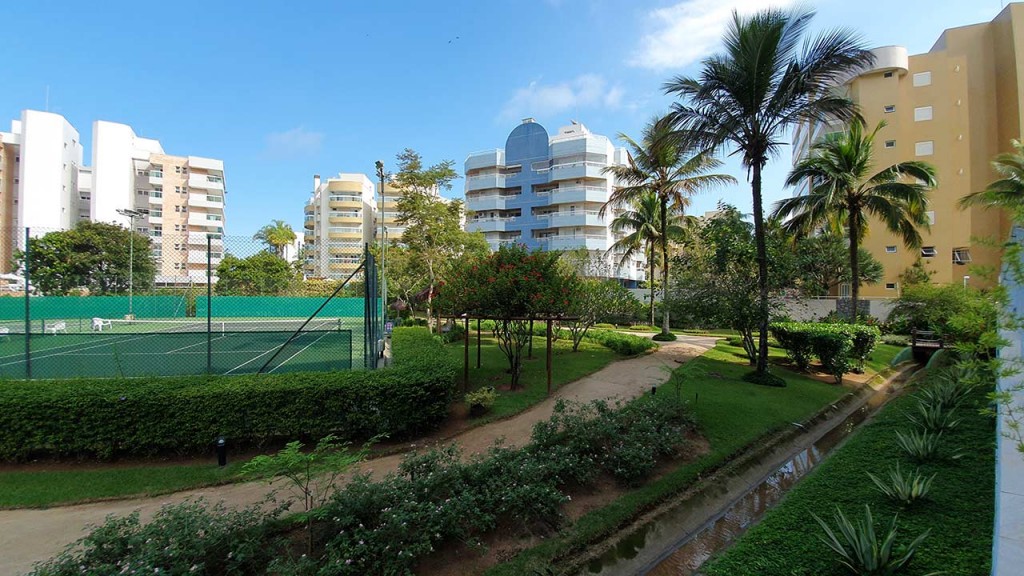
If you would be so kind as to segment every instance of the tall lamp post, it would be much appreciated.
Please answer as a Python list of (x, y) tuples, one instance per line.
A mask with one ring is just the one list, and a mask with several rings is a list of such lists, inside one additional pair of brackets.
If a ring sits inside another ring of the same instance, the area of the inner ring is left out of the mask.
[(385, 178), (384, 163), (378, 159), (375, 163), (380, 188), (381, 206), (381, 247), (380, 258), (382, 305), (381, 322), (381, 336), (384, 337), (384, 328), (388, 312), (387, 295), (387, 289), (385, 269), (385, 250), (386, 240), (385, 217), (386, 213), (385, 198), (385, 191), (384, 186)]
[(134, 236), (135, 234), (134, 219), (146, 215), (148, 211), (132, 209), (116, 209), (118, 213), (129, 218), (130, 223), (129, 230), (130, 234), (129, 279), (129, 306), (128, 315), (130, 319), (134, 319), (133, 308), (133, 275), (134, 253)]

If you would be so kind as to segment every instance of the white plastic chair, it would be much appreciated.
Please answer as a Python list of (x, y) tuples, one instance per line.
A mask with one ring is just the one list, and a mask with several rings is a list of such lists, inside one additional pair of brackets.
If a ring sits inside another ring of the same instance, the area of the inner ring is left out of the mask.
[(109, 319), (105, 319), (97, 317), (93, 317), (92, 320), (91, 329), (94, 331), (99, 331), (101, 332), (104, 327), (110, 328), (112, 327), (112, 323)]
[(45, 331), (55, 335), (59, 331), (67, 334), (66, 321), (57, 321), (45, 327)]

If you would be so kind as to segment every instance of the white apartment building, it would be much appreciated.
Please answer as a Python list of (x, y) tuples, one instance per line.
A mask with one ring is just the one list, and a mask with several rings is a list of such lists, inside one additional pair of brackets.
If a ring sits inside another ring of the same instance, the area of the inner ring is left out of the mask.
[(304, 271), (307, 277), (335, 279), (344, 279), (357, 269), (362, 260), (365, 245), (375, 239), (375, 184), (363, 173), (341, 173), (323, 182), (318, 174), (314, 176), (312, 193), (304, 208)]
[(620, 264), (622, 251), (611, 247), (626, 234), (612, 232), (609, 225), (618, 212), (610, 207), (604, 217), (599, 215), (600, 209), (609, 199), (616, 182), (602, 171), (608, 166), (625, 164), (629, 158), (624, 148), (616, 148), (607, 137), (591, 133), (584, 125), (574, 122), (550, 137), (545, 129), (531, 118), (527, 118), (509, 134), (504, 148), (469, 154), (465, 162), (466, 187), (467, 231), (482, 231), (492, 248), (508, 242), (520, 243), (531, 249), (558, 250), (587, 249), (596, 260), (603, 260), (610, 276), (632, 286), (645, 279), (645, 258), (641, 255)]
[[(222, 258), (226, 191), (222, 160), (191, 156), (175, 156), (166, 154), (158, 140), (138, 137), (129, 125), (98, 121), (93, 124), (91, 217), (95, 221), (117, 223), (126, 227), (134, 225), (136, 232), (150, 236), (157, 265), (156, 285), (206, 284), (207, 235), (211, 235), (212, 265), (217, 266)], [(121, 210), (135, 210), (143, 215), (135, 218), (122, 214)]]
[[(9, 271), (13, 249), (20, 245), (26, 226), (34, 236), (73, 227), (80, 220), (115, 223), (149, 236), (158, 266), (155, 281), (158, 285), (178, 285), (206, 282), (206, 234), (218, 234), (214, 242), (214, 264), (219, 263), (223, 248), (225, 186), (223, 161), (208, 158), (166, 155), (158, 140), (138, 137), (129, 125), (103, 121), (93, 123), (92, 166), (83, 166), (83, 149), (79, 133), (62, 115), (25, 109), (18, 120), (12, 121), (11, 132), (0, 132), (0, 271)], [(137, 211), (141, 215), (131, 218), (118, 211)]]

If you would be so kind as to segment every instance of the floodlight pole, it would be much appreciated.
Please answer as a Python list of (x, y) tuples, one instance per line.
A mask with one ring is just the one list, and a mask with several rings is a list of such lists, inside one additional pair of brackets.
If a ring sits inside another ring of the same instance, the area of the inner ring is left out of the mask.
[(384, 336), (384, 329), (386, 321), (388, 305), (387, 304), (387, 293), (386, 274), (385, 263), (386, 238), (385, 217), (386, 213), (385, 196), (385, 176), (384, 165), (382, 161), (378, 160), (375, 164), (380, 187), (381, 207), (380, 211), (381, 217), (381, 250), (380, 259), (381, 281), (381, 328), (380, 335)]
[(134, 233), (135, 235), (134, 220), (136, 217), (140, 217), (146, 214), (146, 212), (134, 209), (116, 209), (118, 213), (129, 218), (130, 224), (129, 228), (130, 236), (129, 279), (129, 307), (128, 314), (131, 319), (134, 319), (133, 308), (133, 274), (134, 252)]

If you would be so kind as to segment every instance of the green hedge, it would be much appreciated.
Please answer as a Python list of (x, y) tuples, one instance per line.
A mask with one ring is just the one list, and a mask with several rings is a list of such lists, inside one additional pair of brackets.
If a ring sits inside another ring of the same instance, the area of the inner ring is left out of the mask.
[(813, 356), (817, 356), (826, 370), (836, 378), (837, 382), (841, 381), (842, 376), (852, 368), (859, 372), (863, 370), (864, 363), (882, 336), (878, 327), (852, 324), (818, 323), (808, 322), (777, 322), (770, 325), (771, 332), (798, 369), (806, 371)]
[(651, 339), (643, 337), (611, 331), (590, 329), (587, 333), (585, 337), (606, 347), (620, 354), (630, 356), (640, 354), (657, 346)]
[(210, 450), (215, 437), (224, 435), (233, 446), (253, 446), (275, 441), (322, 437), (330, 433), (346, 438), (367, 438), (374, 435), (407, 436), (434, 428), (444, 420), (454, 393), (457, 368), (443, 352), (441, 342), (422, 328), (399, 328), (393, 334), (394, 365), (385, 369), (366, 371), (146, 379), (90, 379), (53, 381), (5, 382), (0, 389), (0, 460), (17, 460), (37, 456), (111, 457), (152, 455), (158, 453), (202, 453)]

